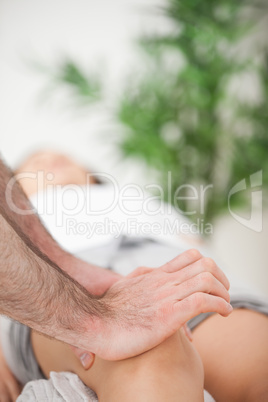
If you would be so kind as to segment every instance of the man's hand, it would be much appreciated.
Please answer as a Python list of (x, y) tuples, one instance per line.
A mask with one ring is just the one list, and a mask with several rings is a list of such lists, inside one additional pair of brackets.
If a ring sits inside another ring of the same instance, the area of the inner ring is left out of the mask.
[[(133, 278), (142, 275), (152, 272), (155, 268), (145, 267), (146, 266), (141, 266), (136, 269), (126, 276), (129, 278)], [(186, 322), (183, 326), (184, 332), (187, 338), (192, 342), (193, 340), (192, 333), (190, 329), (187, 324)]]
[[(80, 361), (85, 370), (89, 370), (92, 366), (94, 362), (95, 356), (95, 354), (88, 352), (87, 351), (70, 345), (70, 347), (76, 356)], [(133, 278), (139, 276), (144, 275), (153, 271), (156, 268), (152, 268), (141, 266), (143, 267), (139, 267), (126, 276), (129, 278)], [(192, 341), (192, 336), (191, 331), (187, 325), (186, 322), (183, 326), (184, 331), (189, 340)], [(83, 280), (79, 283), (85, 286), (85, 282)], [(119, 277), (117, 280), (121, 279)], [(86, 271), (85, 274), (86, 276)]]
[[(205, 258), (196, 250), (188, 250), (163, 266), (152, 271), (141, 269), (139, 276), (127, 277), (115, 283), (101, 300), (107, 308), (109, 313), (105, 318), (100, 320), (93, 346), (90, 350), (104, 359), (112, 360), (123, 359), (140, 354), (154, 347), (170, 336), (190, 319), (201, 313), (215, 312), (227, 317), (233, 309), (229, 303), (229, 281), (212, 259)], [(84, 343), (86, 347), (86, 338)]]
[(1, 344), (0, 346), (0, 402), (15, 402), (18, 397), (19, 396), (22, 389), (21, 385), (18, 382), (12, 373), (7, 365), (1, 350)]

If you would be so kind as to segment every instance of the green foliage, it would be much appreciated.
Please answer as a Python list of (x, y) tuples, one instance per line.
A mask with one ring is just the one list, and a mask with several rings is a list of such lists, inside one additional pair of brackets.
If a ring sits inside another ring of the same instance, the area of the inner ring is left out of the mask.
[[(141, 43), (150, 62), (150, 67), (139, 81), (126, 88), (118, 113), (119, 119), (128, 128), (121, 144), (123, 152), (128, 156), (136, 156), (144, 160), (159, 171), (161, 184), (165, 187), (167, 171), (172, 172), (172, 188), (174, 193), (181, 184), (212, 186), (206, 194), (206, 204), (205, 213), (197, 212), (192, 219), (203, 218), (209, 222), (227, 208), (228, 192), (234, 184), (259, 170), (263, 170), (264, 186), (268, 187), (268, 95), (267, 65), (259, 65), (251, 60), (251, 55), (242, 60), (236, 56), (235, 45), (253, 29), (256, 23), (256, 18), (242, 18), (242, 9), (246, 1), (218, 0), (169, 0), (165, 12), (173, 21), (174, 30), (172, 34), (160, 37), (144, 38)], [(263, 93), (258, 102), (253, 104), (247, 99), (242, 99), (230, 94), (229, 86), (233, 77), (245, 73), (254, 73), (260, 81)], [(233, 199), (240, 205), (246, 204), (248, 199), (243, 193)], [(175, 57), (183, 57), (183, 67), (166, 61)], [(190, 201), (184, 200), (180, 205), (182, 210), (186, 211), (191, 209)]]
[(86, 74), (78, 64), (69, 57), (64, 57), (59, 64), (51, 68), (39, 63), (31, 63), (34, 68), (37, 72), (45, 74), (49, 79), (48, 85), (43, 90), (43, 100), (60, 89), (64, 89), (67, 94), (66, 98), (71, 101), (71, 105), (81, 107), (90, 105), (100, 100), (102, 96), (102, 85), (100, 76), (90, 73)]
[(101, 85), (99, 81), (96, 77), (86, 77), (79, 67), (70, 60), (67, 60), (61, 65), (55, 78), (57, 82), (65, 84), (72, 88), (76, 97), (80, 98), (85, 102), (92, 102), (96, 101), (100, 99), (100, 95)]
[[(261, 16), (267, 12), (267, 6), (265, 2), (255, 0), (253, 8), (252, 1), (242, 0), (166, 0), (166, 6), (162, 11), (171, 22), (172, 33), (141, 38), (140, 43), (145, 59), (140, 61), (148, 67), (139, 78), (133, 77), (129, 80), (119, 104), (117, 117), (125, 129), (119, 145), (124, 155), (141, 159), (159, 172), (159, 183), (165, 188), (167, 184), (167, 171), (171, 172), (172, 194), (183, 184), (212, 186), (206, 194), (205, 212), (199, 210), (190, 217), (194, 220), (201, 217), (208, 223), (227, 208), (228, 193), (233, 185), (259, 170), (263, 170), (263, 187), (268, 189), (268, 58), (265, 54), (265, 50), (260, 47), (254, 56), (250, 52), (244, 57), (239, 56), (239, 45), (256, 27)], [(59, 82), (70, 85), (81, 99), (95, 100), (100, 96), (100, 83), (92, 85), (93, 80), (88, 79), (72, 61), (66, 61), (61, 67), (55, 76)], [(235, 78), (244, 76), (251, 73), (259, 84), (262, 92), (257, 100), (253, 103), (248, 96), (241, 96), (230, 89)], [(232, 200), (239, 205), (247, 205), (248, 197), (241, 193)], [(193, 206), (190, 201), (182, 200), (180, 206), (182, 210), (187, 211)]]

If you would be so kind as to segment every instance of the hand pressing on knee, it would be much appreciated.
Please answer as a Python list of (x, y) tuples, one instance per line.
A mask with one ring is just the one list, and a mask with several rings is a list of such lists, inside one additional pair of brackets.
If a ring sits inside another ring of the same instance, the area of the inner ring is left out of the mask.
[(98, 320), (94, 323), (95, 331), (98, 335), (89, 351), (109, 360), (118, 360), (134, 356), (146, 351), (160, 343), (184, 325), (187, 321), (201, 313), (210, 312), (215, 312), (227, 317), (233, 309), (229, 303), (230, 299), (228, 291), (229, 287), (229, 281), (213, 260), (202, 256), (197, 250), (188, 250), (164, 265), (155, 269), (141, 267), (127, 277), (115, 283), (99, 300), (107, 311), (107, 315), (102, 320)]
[(105, 294), (100, 300), (107, 307), (108, 313), (106, 319), (99, 321), (99, 326), (95, 324), (98, 335), (91, 351), (108, 360), (117, 360), (137, 355), (157, 345), (180, 328), (190, 319), (201, 313), (210, 312), (215, 312), (227, 317), (233, 309), (229, 303), (230, 299), (228, 291), (229, 281), (213, 260), (204, 257), (196, 250), (188, 250), (169, 262), (158, 268), (137, 276), (133, 275), (116, 282)]

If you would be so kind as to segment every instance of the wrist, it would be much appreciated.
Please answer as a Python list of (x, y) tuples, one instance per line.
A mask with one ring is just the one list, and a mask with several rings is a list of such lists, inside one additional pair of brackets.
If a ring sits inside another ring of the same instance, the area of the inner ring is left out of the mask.
[[(14, 283), (16, 288), (20, 287), (20, 298), (16, 293), (12, 310), (8, 315), (30, 327), (53, 338), (78, 346), (83, 337), (88, 346), (95, 336), (94, 329), (96, 325), (97, 318), (103, 313), (103, 306), (96, 296), (91, 295), (88, 291), (61, 269), (53, 262), (43, 258), (24, 246), (25, 250), (25, 260), (20, 264), (21, 277), (25, 278), (24, 282), (19, 284)], [(34, 271), (33, 275), (24, 276), (26, 272), (30, 272), (29, 267)]]
[[(76, 347), (81, 349), (98, 355), (101, 353), (103, 341), (109, 339), (109, 331), (107, 331), (109, 325), (106, 325), (110, 322), (109, 312), (104, 304), (101, 299), (95, 299), (94, 302), (95, 311), (92, 314), (92, 302), (90, 302), (90, 313), (86, 310), (88, 310), (85, 304), (83, 306), (83, 310), (80, 315), (78, 319), (68, 335), (68, 339), (60, 339)], [(77, 313), (77, 309), (76, 307), (75, 313)], [(68, 334), (65, 332), (64, 336)]]
[(72, 255), (65, 253), (59, 261), (58, 263), (61, 269), (68, 273), (69, 275), (85, 288), (92, 294), (97, 295), (102, 295), (116, 282), (121, 279), (121, 275), (109, 270), (86, 262)]
[(55, 304), (50, 311), (56, 311), (56, 314), (53, 313), (53, 317), (55, 332), (51, 335), (55, 338), (71, 344), (78, 347), (82, 347), (84, 343), (90, 344), (96, 335), (96, 329), (101, 318), (104, 313), (104, 307), (102, 302), (96, 297), (91, 294), (77, 282), (64, 273), (59, 275), (59, 285), (56, 294)]

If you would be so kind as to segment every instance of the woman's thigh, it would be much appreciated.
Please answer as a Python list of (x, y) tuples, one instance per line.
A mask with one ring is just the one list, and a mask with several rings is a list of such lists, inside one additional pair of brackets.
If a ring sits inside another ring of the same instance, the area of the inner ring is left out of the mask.
[(193, 342), (201, 357), (203, 362), (205, 374), (205, 387), (218, 402), (247, 401), (268, 401), (268, 317), (259, 313), (245, 309), (236, 309), (229, 317), (225, 318), (218, 315), (211, 316), (198, 326), (193, 332)]

